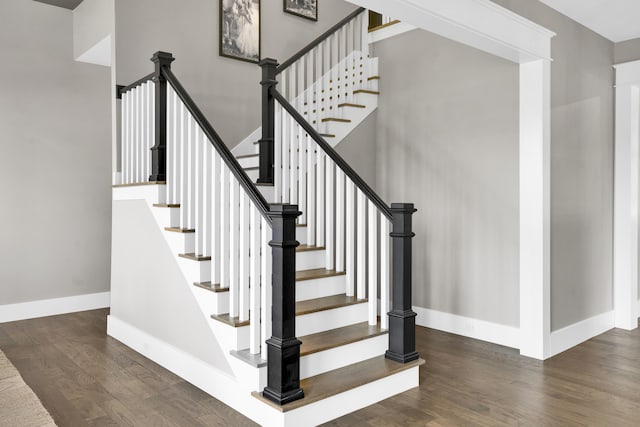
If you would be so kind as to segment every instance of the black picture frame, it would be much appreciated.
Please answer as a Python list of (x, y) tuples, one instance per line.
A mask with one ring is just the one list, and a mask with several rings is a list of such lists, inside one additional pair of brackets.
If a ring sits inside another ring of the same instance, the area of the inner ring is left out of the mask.
[(225, 57), (252, 63), (259, 63), (261, 58), (261, 0), (219, 0), (219, 55)]
[(317, 22), (318, 18), (318, 0), (283, 0), (283, 8), (284, 12), (293, 15), (306, 19)]

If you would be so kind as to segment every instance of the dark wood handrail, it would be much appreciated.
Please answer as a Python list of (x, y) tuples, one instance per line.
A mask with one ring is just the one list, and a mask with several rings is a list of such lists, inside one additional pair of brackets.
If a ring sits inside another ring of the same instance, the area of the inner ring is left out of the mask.
[(284, 62), (277, 67), (276, 74), (279, 74), (314, 48), (342, 27), (347, 23), (366, 10), (367, 9), (360, 7), (325, 32)]
[(312, 137), (318, 145), (335, 163), (345, 174), (376, 206), (390, 221), (392, 218), (392, 213), (390, 208), (347, 163), (302, 116), (285, 98), (276, 88), (271, 88), (272, 95), (293, 118), (305, 131), (308, 135)]
[(133, 89), (154, 78), (155, 74), (154, 72), (153, 72), (146, 76), (145, 76), (131, 84), (127, 86), (123, 87), (118, 87), (118, 92), (116, 97), (121, 98), (122, 94), (123, 94), (132, 89)]
[(269, 204), (256, 187), (223, 141), (190, 96), (170, 69), (163, 69), (162, 72), (164, 76), (173, 88), (193, 117), (224, 161), (254, 203), (264, 219), (271, 225), (273, 220), (268, 216), (269, 208)]

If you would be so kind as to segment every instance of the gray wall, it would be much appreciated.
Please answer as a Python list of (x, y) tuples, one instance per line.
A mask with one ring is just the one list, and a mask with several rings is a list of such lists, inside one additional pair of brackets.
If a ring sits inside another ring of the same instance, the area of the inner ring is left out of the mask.
[(36, 300), (109, 291), (110, 229), (110, 72), (108, 68), (73, 62), (72, 11), (25, 0), (3, 0), (0, 4), (0, 49), (4, 59), (0, 71), (0, 192), (1, 198), (0, 221), (4, 226), (0, 243), (0, 305)]
[[(172, 52), (176, 58), (173, 69), (191, 95), (229, 146), (234, 146), (260, 126), (260, 70), (257, 65), (218, 56), (219, 36), (218, 24), (219, 16), (219, 1), (203, 0), (129, 0), (116, 2), (116, 63), (118, 84), (128, 84), (152, 71), (152, 65), (149, 59), (154, 51), (161, 50)], [(282, 62), (324, 31), (354, 10), (355, 6), (340, 0), (322, 0), (319, 5), (319, 20), (315, 22), (283, 13), (282, 1), (263, 0), (261, 4), (262, 44), (262, 57), (272, 57)]]
[(616, 42), (614, 53), (614, 64), (622, 63), (631, 61), (640, 60), (640, 38), (617, 43)]
[(424, 31), (416, 30), (375, 44), (374, 52), (380, 62), (380, 102), (377, 117), (377, 189), (387, 202), (414, 202), (418, 210), (414, 217), (414, 305), (512, 326), (519, 323), (518, 249), (518, 65)]
[(521, 0), (495, 0), (500, 4), (554, 31), (558, 35), (552, 40), (551, 102), (552, 106), (551, 145), (551, 252), (552, 256), (551, 275), (551, 317), (552, 331), (612, 309), (612, 259), (614, 114), (613, 81), (614, 44), (572, 20), (537, 1)]

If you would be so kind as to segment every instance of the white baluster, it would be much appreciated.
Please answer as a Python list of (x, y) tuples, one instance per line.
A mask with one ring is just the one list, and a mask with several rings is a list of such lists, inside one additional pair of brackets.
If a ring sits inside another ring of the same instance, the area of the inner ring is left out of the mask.
[(133, 136), (132, 143), (133, 141), (132, 154), (132, 182), (136, 183), (140, 182), (137, 168), (139, 153), (139, 122), (140, 118), (139, 109), (139, 104), (140, 92), (139, 88), (132, 89), (133, 105)]
[(299, 190), (298, 201), (299, 209), (302, 213), (298, 219), (298, 223), (305, 224), (307, 220), (307, 202), (306, 198), (307, 184), (307, 143), (306, 134), (300, 125), (298, 127), (298, 154), (299, 176), (298, 188)]
[(180, 201), (181, 205), (180, 214), (180, 227), (184, 229), (188, 228), (188, 200), (189, 190), (188, 185), (189, 179), (188, 175), (189, 171), (188, 162), (188, 138), (187, 125), (188, 127), (187, 112), (184, 103), (180, 102), (180, 151), (181, 173), (180, 181), (181, 187), (181, 196)]
[(357, 190), (357, 254), (357, 296), (360, 300), (366, 298), (366, 262), (367, 258), (366, 243), (366, 221), (367, 217), (366, 212), (366, 199), (364, 194), (358, 189)]
[(289, 116), (289, 132), (288, 132), (290, 144), (289, 148), (290, 158), (290, 199), (289, 203), (298, 205), (298, 154), (298, 126), (293, 117)]
[(306, 80), (306, 102), (307, 104), (305, 109), (307, 112), (307, 119), (309, 123), (312, 123), (314, 117), (313, 112), (314, 106), (313, 102), (314, 80), (313, 76), (314, 70), (315, 48), (305, 56)]
[(250, 319), (250, 354), (259, 354), (261, 345), (260, 334), (261, 321), (260, 316), (260, 302), (261, 294), (260, 277), (261, 251), (260, 247), (261, 239), (260, 228), (261, 218), (260, 213), (251, 200), (249, 205), (250, 227), (250, 278), (249, 282), (250, 288), (250, 307), (249, 311)]
[(355, 242), (356, 238), (355, 231), (355, 210), (354, 208), (356, 204), (355, 191), (355, 187), (353, 183), (350, 179), (347, 179), (346, 186), (346, 258), (346, 296), (355, 296), (355, 279), (356, 275), (355, 266)]
[(189, 165), (188, 169), (189, 185), (189, 195), (187, 199), (189, 212), (188, 223), (188, 228), (195, 229), (195, 224), (196, 214), (195, 214), (197, 194), (196, 193), (196, 179), (197, 175), (196, 166), (196, 124), (190, 113), (188, 113), (188, 151)]
[(261, 260), (261, 337), (261, 358), (267, 361), (267, 347), (264, 342), (271, 337), (271, 327), (272, 287), (271, 275), (272, 269), (272, 252), (268, 243), (271, 237), (272, 231), (266, 220), (262, 217), (261, 224), (261, 251), (262, 255)]
[(378, 212), (376, 206), (370, 201), (368, 201), (368, 209), (369, 213), (368, 228), (369, 232), (368, 239), (368, 264), (369, 270), (368, 277), (369, 291), (368, 295), (369, 321), (369, 325), (376, 325), (377, 323), (377, 271), (378, 264), (377, 259), (377, 222)]
[(129, 183), (127, 161), (128, 163), (128, 132), (130, 124), (129, 125), (128, 111), (129, 107), (128, 92), (122, 94), (121, 109), (121, 173), (122, 177), (121, 184), (125, 184)]
[(355, 41), (354, 32), (356, 19), (350, 21), (347, 25), (347, 29), (346, 34), (347, 39), (346, 42), (347, 44), (344, 75), (345, 77), (345, 84), (346, 85), (345, 91), (347, 94), (346, 103), (353, 103), (353, 91), (355, 88), (353, 84), (354, 80), (351, 78), (352, 74), (352, 70), (355, 46)]
[(239, 313), (239, 264), (239, 224), (238, 220), (239, 212), (239, 184), (229, 169), (229, 228), (230, 232), (229, 237), (229, 297), (230, 303), (229, 313), (230, 317), (238, 317)]
[[(166, 121), (167, 125), (166, 136), (167, 134), (166, 147), (166, 163), (167, 167), (166, 172), (167, 177), (166, 194), (166, 203), (175, 203), (173, 195), (173, 185), (175, 184), (174, 173), (175, 168), (174, 164), (175, 156), (174, 149), (175, 145), (173, 136), (175, 131), (174, 128), (174, 116), (173, 93), (171, 85), (167, 84), (167, 116)], [(154, 122), (152, 118), (152, 128)], [(151, 140), (149, 144), (154, 144)], [(149, 158), (150, 156), (150, 150), (149, 152)]]
[(230, 288), (229, 273), (229, 218), (230, 214), (229, 195), (229, 172), (223, 160), (221, 158), (220, 165), (220, 204), (219, 208), (220, 226), (220, 265), (220, 274), (219, 278), (221, 287), (226, 288)]
[(282, 113), (282, 136), (281, 140), (282, 158), (282, 203), (289, 203), (290, 199), (290, 180), (291, 176), (290, 167), (290, 136), (289, 134), (290, 128), (289, 124), (291, 120), (290, 115), (283, 108)]
[(203, 240), (203, 256), (212, 256), (212, 199), (213, 175), (212, 168), (213, 170), (212, 151), (214, 150), (207, 137), (203, 135), (203, 166), (204, 172), (203, 177), (202, 198), (202, 232), (204, 237)]
[(325, 154), (318, 146), (317, 153), (316, 178), (317, 180), (317, 193), (316, 198), (317, 202), (317, 218), (316, 222), (317, 232), (316, 245), (321, 247), (325, 245)]
[(289, 96), (288, 101), (296, 107), (297, 103), (296, 99), (298, 94), (296, 85), (297, 83), (297, 71), (298, 63), (294, 62), (289, 68), (289, 76), (288, 80), (289, 84)]
[(250, 265), (249, 240), (250, 224), (248, 198), (243, 188), (240, 188), (239, 197), (239, 256), (238, 261), (239, 265), (238, 269), (239, 273), (239, 321), (244, 321), (249, 320), (249, 306), (250, 302), (249, 287), (249, 273)]
[(331, 270), (335, 270), (335, 262), (334, 219), (335, 210), (334, 209), (335, 204), (334, 199), (334, 163), (327, 155), (326, 160), (326, 177), (325, 216), (326, 224), (325, 231), (325, 244), (326, 248), (325, 253), (325, 259), (326, 269)]
[(288, 84), (289, 78), (288, 80), (289, 75), (289, 71), (290, 70), (286, 69), (281, 73), (280, 72), (281, 79), (280, 83), (281, 91), (282, 95), (289, 101), (290, 101), (289, 94), (288, 95), (289, 82)]
[[(329, 38), (322, 43), (324, 52), (323, 53), (323, 86), (321, 95), (322, 103), (321, 119), (324, 118), (330, 117), (329, 109), (330, 103), (330, 95), (331, 75), (330, 71), (331, 69), (331, 52)], [(328, 133), (328, 123), (323, 126), (321, 121), (319, 121), (317, 129), (322, 131), (320, 133)]]
[(345, 176), (340, 168), (336, 168), (336, 208), (335, 231), (335, 270), (338, 272), (344, 272), (345, 270), (344, 258), (345, 248), (345, 234), (344, 225), (345, 203), (344, 198), (345, 180)]
[(338, 31), (333, 34), (330, 39), (332, 53), (331, 70), (331, 78), (332, 82), (329, 94), (329, 112), (328, 117), (338, 117), (337, 107), (338, 103), (338, 96), (340, 93), (342, 86), (339, 79), (340, 72), (339, 61), (339, 36), (340, 32)]
[(275, 110), (274, 117), (275, 115), (274, 140), (274, 178), (275, 202), (278, 203), (282, 202), (282, 196), (283, 190), (282, 177), (283, 173), (282, 168), (282, 117), (284, 113), (283, 109), (277, 101), (275, 104)]
[(382, 217), (380, 227), (380, 281), (380, 294), (381, 306), (380, 310), (381, 326), (384, 329), (388, 329), (388, 316), (387, 314), (390, 310), (390, 297), (389, 278), (390, 250), (389, 222), (386, 217)]
[(308, 135), (306, 136), (307, 146), (307, 172), (308, 170), (307, 181), (307, 244), (310, 246), (315, 246), (316, 242), (316, 237), (315, 233), (316, 227), (316, 165), (315, 159), (316, 145), (312, 138)]
[(221, 283), (220, 278), (220, 272), (221, 256), (220, 247), (222, 238), (219, 225), (221, 205), (220, 194), (221, 185), (220, 181), (221, 177), (221, 159), (216, 150), (212, 146), (211, 153), (211, 173), (212, 177), (211, 186), (211, 195), (210, 199), (211, 205), (211, 257), (211, 284), (217, 284)]
[[(151, 153), (151, 149), (155, 144), (155, 84), (151, 84), (150, 105), (149, 119), (150, 133), (149, 144), (147, 148), (146, 153), (147, 170), (145, 174), (145, 181), (151, 176), (152, 170)], [(169, 87), (169, 85), (166, 86)]]
[(369, 49), (368, 28), (368, 24), (363, 13), (361, 30), (362, 32), (362, 38), (361, 40), (362, 44), (361, 48), (362, 52), (362, 66), (360, 70), (361, 74), (357, 72), (355, 77), (362, 81), (362, 87), (365, 88), (367, 87), (367, 80), (369, 76), (368, 70), (369, 66)]
[(199, 126), (194, 121), (193, 142), (194, 168), (192, 173), (194, 174), (194, 227), (196, 231), (195, 236), (195, 251), (196, 255), (204, 255), (203, 246), (203, 230), (201, 230), (203, 217), (202, 214), (203, 193), (202, 188), (203, 173), (202, 162), (204, 145), (203, 136)]
[[(323, 52), (322, 45), (318, 45), (314, 50), (315, 61), (314, 86), (313, 103), (312, 108), (313, 116), (313, 121), (309, 121), (316, 130), (320, 130), (322, 101), (321, 103), (322, 96), (323, 80), (322, 66), (323, 60), (322, 56)], [(307, 170), (311, 172), (311, 169)]]
[(298, 111), (302, 113), (303, 111), (305, 99), (305, 88), (306, 90), (305, 81), (305, 57), (303, 56), (297, 63), (297, 98), (298, 102), (295, 104)]
[(172, 88), (172, 114), (171, 118), (173, 123), (172, 128), (173, 126), (172, 148), (173, 152), (173, 174), (171, 186), (173, 189), (172, 203), (180, 203), (181, 197), (181, 159), (180, 122), (180, 112), (179, 108), (180, 102), (174, 90)]

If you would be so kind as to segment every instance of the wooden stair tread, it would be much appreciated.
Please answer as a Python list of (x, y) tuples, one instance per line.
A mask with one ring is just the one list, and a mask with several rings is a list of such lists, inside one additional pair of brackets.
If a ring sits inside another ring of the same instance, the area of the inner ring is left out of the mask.
[(319, 269), (314, 269), (298, 271), (296, 273), (296, 281), (312, 280), (315, 279), (335, 276), (344, 275), (347, 273), (343, 272), (337, 272), (334, 270), (328, 270), (324, 268), (317, 268)]
[(364, 105), (352, 103), (341, 103), (343, 104), (338, 104), (338, 108), (347, 107), (362, 108), (366, 108), (366, 106)]
[(219, 284), (213, 284), (210, 282), (196, 282), (195, 281), (194, 286), (210, 291), (215, 293), (228, 292), (230, 288), (224, 288)]
[(380, 76), (371, 76), (370, 78), (369, 76), (367, 80), (371, 81), (372, 80), (380, 80)]
[(323, 133), (319, 134), (321, 136), (325, 138), (334, 138), (337, 136), (334, 134), (321, 134)]
[(178, 227), (165, 227), (165, 231), (173, 232), (178, 233), (195, 233), (195, 229), (185, 229)]
[(212, 257), (208, 256), (197, 255), (193, 253), (186, 253), (182, 254), (179, 254), (179, 258), (180, 257), (196, 261), (210, 261)]
[(251, 167), (243, 168), (244, 171), (259, 170), (259, 166), (254, 166), (256, 167)]
[(112, 185), (112, 188), (131, 187), (136, 186), (157, 185), (166, 185), (166, 181), (148, 181), (146, 182), (135, 183), (123, 184), (116, 184)]
[(404, 364), (387, 359), (383, 355), (373, 358), (301, 380), (300, 385), (304, 392), (304, 398), (281, 406), (274, 403), (263, 397), (261, 392), (253, 392), (252, 395), (263, 402), (282, 412), (290, 411), (319, 401), (384, 378), (419, 366), (425, 363), (424, 359), (419, 359)]
[(369, 33), (374, 32), (398, 23), (401, 22), (398, 20), (393, 20), (393, 21), (383, 24), (377, 26), (369, 29), (368, 30)]
[(325, 246), (312, 246), (305, 244), (301, 244), (296, 248), (296, 252), (301, 252), (318, 251), (325, 250)]
[(296, 227), (307, 227), (307, 224), (296, 224)]
[(347, 123), (351, 123), (351, 120), (347, 119), (337, 118), (328, 117), (330, 118), (324, 118), (320, 121), (325, 122), (334, 122)]
[(153, 207), (164, 208), (180, 208), (180, 204), (174, 204), (160, 203), (156, 203), (158, 204), (153, 204)]
[(369, 94), (378, 95), (381, 93), (378, 91), (376, 91), (361, 89), (357, 90), (356, 89), (353, 93), (355, 94), (362, 93)]
[(344, 345), (353, 343), (381, 335), (386, 334), (387, 330), (382, 329), (379, 323), (375, 325), (369, 325), (367, 321), (343, 327), (334, 329), (304, 336), (298, 338), (302, 343), (300, 351), (303, 356), (334, 348)]
[(220, 321), (230, 326), (235, 327), (241, 327), (250, 325), (250, 321), (248, 320), (244, 321), (240, 321), (238, 317), (230, 317), (228, 313), (227, 314), (215, 315), (211, 315), (212, 319)]
[(236, 159), (243, 159), (248, 158), (259, 157), (259, 154), (246, 154), (248, 155), (244, 155), (236, 156)]
[(344, 294), (330, 296), (296, 302), (296, 314), (297, 316), (344, 307), (357, 304), (366, 303), (367, 299), (358, 299), (353, 296), (347, 296)]

